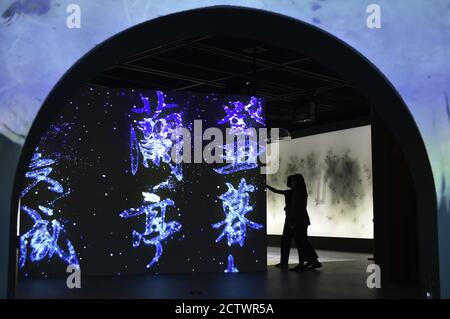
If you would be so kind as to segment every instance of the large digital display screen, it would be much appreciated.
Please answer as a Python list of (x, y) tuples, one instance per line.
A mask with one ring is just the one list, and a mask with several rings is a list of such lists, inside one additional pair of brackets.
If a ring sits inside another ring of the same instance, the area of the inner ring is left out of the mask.
[[(56, 114), (51, 125), (37, 147), (26, 174), (20, 202), (20, 238), (19, 261), (20, 277), (45, 277), (65, 274), (68, 264), (80, 265), (82, 275), (120, 275), (140, 273), (232, 272), (266, 270), (266, 227), (265, 176), (261, 175), (257, 164), (233, 160), (237, 152), (248, 150), (246, 158), (252, 157), (253, 148), (246, 144), (243, 150), (224, 142), (220, 147), (223, 151), (224, 163), (206, 163), (201, 157), (198, 164), (198, 145), (206, 151), (211, 149), (214, 134), (207, 134), (209, 128), (224, 132), (228, 129), (240, 131), (264, 126), (263, 101), (256, 97), (121, 89), (86, 86), (67, 102), (60, 113)], [(184, 129), (191, 135), (176, 135)]]

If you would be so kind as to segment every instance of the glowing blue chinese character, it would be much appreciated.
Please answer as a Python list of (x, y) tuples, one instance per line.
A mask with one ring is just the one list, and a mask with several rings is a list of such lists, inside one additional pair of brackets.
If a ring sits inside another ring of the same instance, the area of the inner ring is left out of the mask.
[(257, 143), (249, 137), (253, 134), (251, 130), (245, 130), (247, 131), (242, 131), (241, 136), (246, 138), (240, 143), (235, 143), (227, 144), (222, 147), (225, 151), (224, 160), (231, 163), (222, 167), (213, 169), (218, 173), (221, 174), (229, 174), (244, 170), (252, 169), (258, 167), (257, 159), (259, 155), (265, 152), (265, 147), (262, 145)]
[(226, 112), (226, 116), (222, 119), (218, 121), (218, 125), (219, 124), (229, 123), (232, 129), (236, 129), (239, 128), (243, 129), (248, 128), (248, 120), (251, 119), (255, 121), (260, 124), (264, 125), (264, 119), (262, 116), (262, 100), (255, 97), (251, 97), (249, 103), (245, 104), (241, 101), (231, 101), (228, 103), (232, 106), (224, 106), (224, 111)]
[[(51, 259), (55, 253), (60, 258), (67, 264), (79, 265), (79, 263), (73, 246), (69, 240), (66, 241), (67, 249), (69, 251), (65, 252), (58, 244), (59, 237), (64, 228), (56, 219), (50, 220), (52, 221), (43, 220), (38, 212), (26, 206), (22, 206), (21, 209), (31, 218), (34, 223), (31, 229), (20, 237), (20, 245), (19, 268), (22, 268), (25, 264), (27, 256), (27, 247), (29, 243), (31, 249), (30, 256), (30, 261), (35, 262), (40, 261), (47, 257)], [(51, 233), (49, 230), (49, 226), (51, 226)]]
[(247, 219), (245, 215), (253, 210), (253, 206), (249, 205), (249, 192), (253, 192), (255, 188), (252, 184), (247, 184), (245, 179), (242, 177), (237, 190), (230, 183), (226, 183), (228, 189), (225, 193), (220, 195), (219, 198), (221, 199), (226, 219), (211, 226), (216, 229), (225, 225), (223, 230), (216, 240), (216, 243), (220, 241), (226, 234), (227, 238), (227, 243), (229, 247), (233, 244), (238, 244), (242, 247), (244, 244), (247, 233), (247, 226), (257, 230), (263, 228), (263, 225), (258, 224)]
[(229, 254), (228, 259), (228, 264), (227, 269), (224, 270), (225, 273), (237, 273), (240, 271), (235, 267), (234, 263), (234, 259), (233, 255)]
[(48, 189), (52, 192), (59, 193), (63, 193), (63, 188), (61, 184), (55, 180), (47, 176), (52, 172), (53, 168), (49, 167), (57, 161), (50, 159), (43, 159), (41, 153), (37, 152), (33, 154), (30, 165), (29, 164), (30, 171), (26, 172), (25, 177), (35, 180), (21, 192), (21, 198), (25, 195), (39, 183), (44, 182), (48, 184)]
[(30, 190), (37, 186), (41, 182), (48, 184), (48, 190), (54, 193), (61, 194), (55, 199), (47, 202), (46, 205), (38, 205), (39, 212), (24, 205), (20, 208), (33, 220), (33, 225), (30, 230), (20, 236), (19, 263), (19, 269), (25, 265), (27, 257), (27, 248), (29, 244), (31, 249), (30, 258), (30, 262), (38, 262), (42, 260), (46, 257), (51, 258), (55, 254), (68, 264), (79, 265), (78, 260), (73, 246), (69, 240), (66, 241), (67, 253), (58, 245), (58, 240), (63, 231), (63, 227), (57, 219), (46, 220), (41, 217), (49, 217), (54, 215), (52, 206), (55, 201), (67, 195), (68, 192), (64, 193), (64, 189), (60, 182), (48, 177), (53, 170), (52, 165), (56, 163), (56, 160), (49, 158), (43, 158), (41, 152), (35, 152), (32, 157), (28, 172), (26, 172), (25, 177), (33, 180), (21, 193), (21, 198), (28, 194)]
[[(133, 107), (132, 112), (139, 114), (148, 114), (148, 117), (145, 117), (141, 120), (135, 121), (136, 125), (130, 124), (130, 149), (131, 171), (134, 176), (138, 170), (139, 160), (139, 156), (141, 153), (143, 166), (148, 168), (150, 162), (159, 167), (161, 162), (166, 163), (171, 169), (172, 174), (180, 181), (182, 178), (181, 164), (172, 164), (170, 152), (179, 140), (171, 138), (175, 130), (181, 128), (182, 124), (182, 120), (181, 113), (172, 113), (165, 116), (161, 114), (164, 110), (178, 106), (175, 104), (166, 104), (164, 100), (164, 94), (157, 90), (157, 106), (152, 115), (149, 99), (141, 95), (141, 99), (143, 103), (143, 108)], [(136, 129), (141, 133), (141, 139), (136, 136)]]
[[(138, 247), (141, 242), (146, 245), (150, 245), (155, 246), (156, 251), (154, 257), (146, 267), (149, 268), (157, 263), (163, 252), (162, 241), (173, 235), (175, 233), (180, 231), (182, 226), (178, 221), (165, 222), (166, 207), (171, 206), (175, 207), (174, 202), (170, 199), (161, 200), (156, 194), (150, 193), (143, 193), (144, 201), (153, 203), (136, 208), (132, 208), (124, 211), (120, 214), (120, 217), (125, 218), (129, 218), (141, 215), (146, 215), (145, 229), (142, 233), (135, 230), (133, 230), (132, 236), (133, 234), (132, 243), (133, 247)], [(160, 214), (158, 214), (158, 209), (160, 210)]]
[(229, 124), (231, 128), (229, 134), (234, 134), (239, 140), (240, 136), (243, 140), (222, 146), (226, 154), (223, 157), (229, 164), (213, 170), (220, 174), (229, 174), (244, 170), (252, 169), (258, 167), (257, 160), (258, 156), (266, 151), (264, 145), (256, 143), (256, 131), (252, 128), (251, 121), (264, 125), (265, 122), (262, 116), (262, 100), (255, 97), (251, 97), (249, 103), (245, 104), (241, 101), (229, 101), (230, 106), (225, 105), (224, 110), (227, 115), (216, 123), (221, 124)]

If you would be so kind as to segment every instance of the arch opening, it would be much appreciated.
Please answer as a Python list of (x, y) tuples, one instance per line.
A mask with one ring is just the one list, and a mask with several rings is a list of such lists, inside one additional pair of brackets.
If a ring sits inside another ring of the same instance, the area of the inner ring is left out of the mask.
[[(260, 58), (268, 54), (267, 47), (281, 48), (280, 52), (297, 54), (293, 60), (302, 63), (311, 58), (318, 64), (317, 68), (324, 66), (326, 71), (302, 70), (304, 76), (310, 76), (302, 85), (306, 87), (315, 81), (320, 83), (307, 90), (297, 90), (297, 96), (305, 96), (303, 109), (309, 109), (305, 116), (298, 113), (294, 114), (295, 121), (284, 121), (283, 127), (293, 132), (298, 129), (312, 132), (323, 117), (311, 122), (313, 104), (326, 105), (317, 88), (335, 90), (357, 86), (356, 92), (346, 93), (346, 105), (351, 98), (360, 100), (354, 108), (350, 107), (320, 124), (328, 128), (338, 121), (351, 121), (353, 126), (371, 124), (379, 139), (372, 140), (379, 153), (382, 148), (391, 150), (406, 169), (405, 176), (416, 197), (415, 204), (417, 231), (417, 278), (423, 291), (433, 290), (438, 295), (437, 239), (426, 234), (436, 234), (436, 216), (429, 211), (436, 211), (436, 199), (430, 165), (424, 145), (413, 119), (406, 106), (390, 84), (373, 65), (345, 44), (314, 27), (293, 19), (262, 11), (228, 7), (216, 7), (178, 13), (147, 22), (117, 35), (91, 51), (69, 70), (48, 96), (33, 125), (23, 150), (16, 175), (12, 205), (12, 216), (16, 216), (18, 201), (24, 180), (24, 176), (36, 146), (54, 117), (58, 107), (64, 105), (75, 89), (87, 83), (106, 86), (127, 87), (123, 69), (133, 72), (152, 71), (150, 67), (129, 63), (134, 60), (142, 61), (142, 56), (148, 57), (165, 48), (187, 45), (199, 52), (215, 50), (213, 54), (219, 54), (224, 59), (233, 59), (252, 65), (248, 70), (234, 70), (230, 72), (231, 81), (223, 88), (221, 81), (195, 79), (198, 83), (185, 86), (176, 84), (187, 79), (177, 76), (168, 67), (173, 61), (164, 67), (165, 73), (152, 72), (159, 77), (172, 78), (172, 83), (166, 81), (171, 88), (177, 87), (181, 91), (216, 91), (224, 93), (266, 94), (267, 108), (279, 109), (282, 102), (287, 112), (300, 102), (293, 93), (278, 94), (286, 99), (270, 103), (269, 89), (260, 89), (265, 85), (276, 91), (287, 87), (262, 78), (260, 68), (281, 68), (280, 72), (295, 73), (301, 68), (286, 64), (287, 58), (276, 65), (270, 58)], [(393, 259), (385, 251), (391, 240), (382, 234), (396, 223), (402, 223), (405, 216), (394, 222), (376, 211), (391, 208), (386, 194), (377, 195), (388, 180), (380, 180), (378, 188), (374, 185), (374, 202), (378, 198), (381, 204), (374, 203), (375, 233), (374, 253), (377, 263), (389, 265)], [(15, 277), (16, 255), (14, 240), (11, 235), (11, 260), (10, 275), (11, 289)], [(138, 89), (155, 87), (146, 78), (139, 84), (135, 77), (127, 86)], [(379, 156), (373, 174), (386, 169), (387, 158)], [(243, 40), (252, 42), (239, 53), (229, 49)], [(203, 75), (213, 70), (203, 63)], [(113, 74), (118, 66), (122, 68), (122, 73)], [(257, 57), (249, 63), (241, 60), (253, 57)], [(234, 39), (224, 47), (225, 39)], [(185, 62), (184, 69), (191, 67)], [(272, 126), (281, 126), (276, 121)], [(244, 75), (236, 77), (236, 72)], [(231, 18), (234, 24), (228, 24)], [(11, 229), (17, 227), (14, 222)], [(159, 63), (164, 64), (160, 57)]]

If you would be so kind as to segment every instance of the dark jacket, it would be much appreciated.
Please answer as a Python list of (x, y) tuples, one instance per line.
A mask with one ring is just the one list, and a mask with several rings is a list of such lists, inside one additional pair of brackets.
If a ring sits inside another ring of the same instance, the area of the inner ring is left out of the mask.
[(298, 188), (291, 189), (287, 190), (279, 190), (274, 188), (270, 186), (267, 186), (270, 190), (276, 193), (285, 195), (285, 205), (286, 221), (289, 225), (294, 226), (304, 227), (310, 225), (310, 220), (307, 211), (307, 193)]

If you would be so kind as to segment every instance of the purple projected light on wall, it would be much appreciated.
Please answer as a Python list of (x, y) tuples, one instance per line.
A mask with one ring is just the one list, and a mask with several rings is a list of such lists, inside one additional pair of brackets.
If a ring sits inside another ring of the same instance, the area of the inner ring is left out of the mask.
[(224, 270), (225, 273), (238, 273), (239, 271), (236, 266), (235, 268), (234, 262), (234, 258), (232, 254), (229, 254), (228, 257), (228, 264), (227, 269)]
[[(132, 121), (135, 124), (130, 124), (130, 154), (131, 172), (133, 176), (137, 173), (139, 165), (139, 157), (142, 156), (142, 163), (145, 168), (149, 168), (149, 162), (153, 163), (156, 167), (160, 167), (161, 162), (167, 165), (171, 168), (171, 173), (179, 182), (183, 179), (181, 163), (172, 164), (171, 153), (172, 149), (177, 146), (178, 138), (172, 138), (176, 130), (182, 127), (182, 118), (181, 113), (174, 112), (164, 115), (161, 113), (179, 106), (176, 104), (166, 104), (164, 93), (160, 91), (156, 91), (157, 99), (156, 106), (153, 111), (148, 97), (139, 94), (143, 105), (142, 107), (133, 106), (131, 111), (136, 114), (143, 115), (142, 119)], [(162, 242), (177, 232), (181, 231), (182, 225), (177, 221), (165, 222), (166, 207), (171, 206), (175, 207), (174, 201), (169, 198), (162, 200), (156, 193), (151, 193), (143, 192), (144, 202), (152, 202), (152, 204), (142, 206), (138, 208), (131, 208), (123, 211), (119, 216), (123, 218), (128, 218), (146, 214), (146, 219), (144, 232), (140, 232), (133, 230), (132, 246), (135, 248), (139, 246), (141, 242), (145, 244), (154, 246), (156, 250), (153, 259), (145, 266), (149, 268), (156, 264), (160, 258), (163, 252)], [(157, 191), (161, 189), (173, 189), (175, 183), (169, 177), (157, 184), (150, 187), (153, 191)], [(142, 134), (140, 140), (136, 135), (136, 129)], [(156, 209), (160, 209), (160, 215)]]
[(230, 124), (229, 134), (233, 134), (238, 138), (237, 142), (227, 144), (222, 147), (225, 153), (222, 157), (226, 161), (231, 163), (222, 167), (213, 170), (220, 174), (231, 174), (237, 172), (256, 168), (258, 167), (257, 160), (258, 156), (265, 152), (265, 147), (256, 141), (256, 132), (251, 123), (264, 125), (265, 121), (262, 115), (262, 99), (252, 96), (247, 104), (240, 101), (231, 101), (226, 105), (223, 106), (226, 116), (218, 121), (217, 124)]
[[(146, 245), (150, 245), (154, 246), (156, 250), (153, 259), (148, 263), (146, 267), (149, 268), (157, 263), (163, 252), (162, 241), (163, 241), (175, 233), (180, 231), (182, 226), (179, 222), (175, 221), (165, 222), (166, 208), (170, 206), (175, 207), (174, 201), (169, 198), (162, 200), (155, 194), (147, 193), (143, 193), (144, 197), (144, 201), (150, 201), (154, 203), (136, 208), (127, 209), (120, 214), (120, 217), (127, 218), (136, 217), (140, 215), (146, 215), (145, 228), (143, 232), (139, 232), (133, 229), (133, 233), (132, 243), (133, 247), (138, 247), (141, 242)], [(159, 208), (160, 213), (157, 212)]]
[[(36, 210), (24, 205), (21, 206), (21, 210), (27, 214), (31, 219), (33, 223), (30, 229), (20, 236), (19, 259), (19, 268), (23, 268), (27, 259), (27, 246), (29, 245), (31, 249), (30, 258), (30, 262), (37, 262), (42, 261), (47, 256), (50, 260), (55, 254), (68, 264), (79, 265), (75, 250), (71, 242), (66, 239), (67, 253), (58, 243), (60, 236), (64, 231), (64, 227), (57, 219), (53, 218), (49, 220), (43, 219), (46, 217), (53, 217), (53, 210), (52, 206), (55, 200), (51, 200), (44, 205), (37, 205), (40, 213)], [(41, 182), (48, 185), (47, 189), (52, 193), (65, 195), (63, 186), (57, 181), (49, 176), (53, 169), (52, 165), (56, 164), (57, 160), (50, 158), (43, 158), (41, 153), (37, 151), (33, 154), (29, 169), (30, 169), (25, 175), (26, 178), (33, 180), (21, 193), (21, 198), (23, 198), (34, 188)]]
[[(249, 271), (264, 271), (266, 264), (259, 262), (267, 256), (263, 242), (264, 232), (252, 232), (251, 237), (248, 231), (265, 227), (264, 177), (255, 170), (226, 175), (217, 174), (210, 163), (181, 163), (178, 171), (171, 157), (168, 164), (165, 156), (173, 153), (175, 145), (172, 136), (177, 128), (191, 128), (195, 120), (201, 118), (206, 127), (215, 127), (228, 101), (248, 101), (250, 97), (224, 95), (212, 93), (171, 92), (166, 94), (152, 90), (118, 89), (86, 85), (68, 100), (39, 142), (39, 151), (30, 163), (22, 189), (27, 189), (22, 200), (20, 225), (22, 266), (19, 273), (20, 278), (62, 277), (66, 275), (65, 270), (68, 263), (78, 263), (84, 275), (114, 275), (218, 272), (223, 273), (227, 266), (227, 258), (231, 253), (234, 259), (228, 262), (230, 270)], [(234, 210), (228, 218), (223, 212), (222, 206), (232, 209), (244, 205), (242, 210)], [(217, 197), (226, 191), (225, 181), (234, 188), (222, 196), (223, 202)], [(216, 239), (223, 230), (223, 242), (215, 244)], [(217, 230), (210, 225), (217, 222), (221, 225)], [(228, 238), (233, 247), (227, 246)], [(54, 205), (55, 198), (61, 199)]]
[(242, 247), (244, 245), (247, 234), (247, 227), (258, 230), (263, 228), (263, 225), (254, 222), (247, 219), (245, 215), (253, 210), (253, 206), (250, 203), (250, 197), (249, 192), (253, 192), (255, 188), (252, 184), (247, 184), (245, 179), (242, 178), (237, 189), (234, 188), (232, 184), (226, 183), (228, 191), (218, 197), (222, 200), (223, 209), (225, 214), (225, 218), (223, 221), (213, 224), (212, 227), (216, 229), (225, 226), (223, 230), (216, 240), (216, 243), (222, 240), (226, 235), (228, 247), (234, 244), (238, 244)]
[(230, 101), (229, 106), (225, 105), (223, 110), (226, 112), (226, 116), (217, 122), (217, 124), (224, 124), (228, 123), (233, 130), (240, 128), (244, 129), (248, 128), (249, 120), (253, 120), (259, 124), (264, 125), (265, 121), (262, 115), (262, 100), (256, 97), (252, 96), (250, 99), (249, 103), (245, 104), (241, 101)]
[[(175, 130), (182, 127), (182, 120), (181, 113), (172, 113), (163, 117), (161, 114), (165, 110), (177, 107), (177, 104), (166, 104), (164, 98), (163, 92), (157, 90), (157, 104), (156, 108), (152, 114), (149, 98), (141, 95), (141, 100), (144, 106), (138, 109), (135, 105), (131, 110), (133, 113), (147, 115), (149, 117), (144, 117), (140, 120), (135, 120), (134, 125), (130, 125), (130, 147), (131, 169), (133, 176), (137, 173), (140, 154), (142, 157), (142, 163), (146, 169), (149, 167), (149, 161), (159, 167), (161, 162), (165, 163), (170, 166), (172, 173), (178, 180), (182, 180), (182, 171), (181, 164), (172, 164), (171, 159), (170, 152), (177, 143), (177, 139), (173, 140), (171, 137)], [(139, 139), (136, 135), (136, 129), (141, 132), (142, 138)]]
[[(21, 209), (23, 211), (31, 218), (34, 223), (31, 229), (24, 234), (20, 236), (19, 263), (19, 268), (23, 268), (27, 258), (27, 247), (29, 243), (31, 250), (29, 257), (32, 262), (37, 262), (42, 261), (45, 257), (52, 258), (55, 254), (61, 258), (65, 263), (78, 266), (79, 264), (74, 247), (69, 240), (66, 241), (67, 249), (67, 253), (58, 243), (60, 235), (63, 231), (63, 225), (55, 219), (45, 221), (37, 211), (26, 206), (22, 206)], [(50, 226), (51, 232), (49, 229)]]

